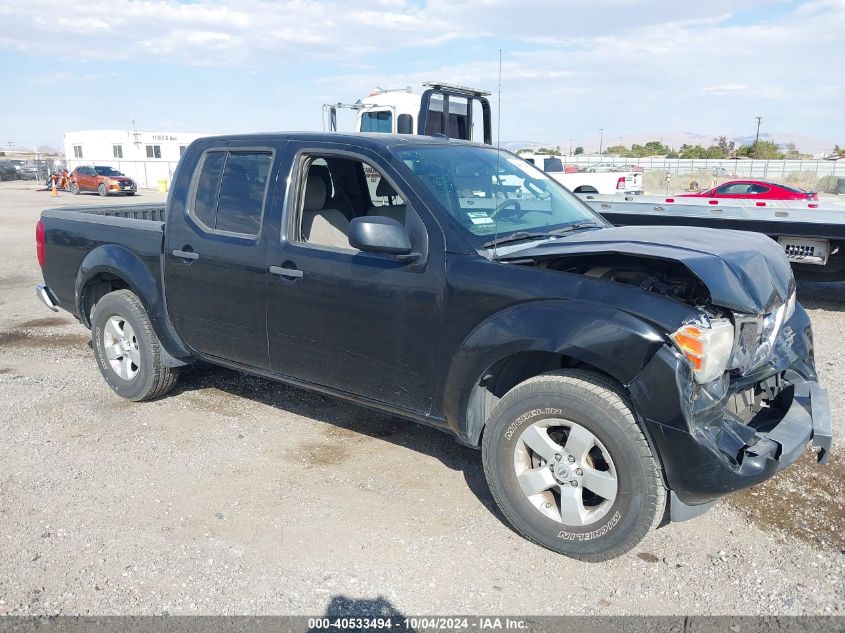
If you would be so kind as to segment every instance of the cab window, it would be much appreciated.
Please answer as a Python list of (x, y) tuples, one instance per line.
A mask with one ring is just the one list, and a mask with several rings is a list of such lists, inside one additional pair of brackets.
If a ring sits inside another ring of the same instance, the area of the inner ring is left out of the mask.
[(361, 132), (367, 132), (392, 133), (392, 113), (389, 111), (379, 111), (377, 112), (363, 112), (362, 117)]
[(189, 212), (205, 230), (254, 237), (260, 233), (262, 213), (266, 197), (273, 156), (272, 151), (232, 150), (214, 150), (205, 153), (195, 180), (193, 200)]
[(356, 251), (348, 242), (350, 222), (356, 217), (371, 216), (389, 217), (405, 225), (407, 220), (408, 208), (405, 198), (377, 168), (366, 161), (328, 154), (304, 154), (301, 159), (304, 163), (304, 189), (300, 196), (296, 216), (295, 235), (299, 241), (309, 245)]

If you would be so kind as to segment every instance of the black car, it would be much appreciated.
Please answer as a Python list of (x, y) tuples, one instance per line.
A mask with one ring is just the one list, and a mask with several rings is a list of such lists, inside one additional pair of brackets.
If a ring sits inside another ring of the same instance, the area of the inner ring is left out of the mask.
[(49, 308), (65, 308), (91, 329), (96, 361), (106, 382), (119, 396), (136, 401), (163, 397), (177, 382), (180, 367), (199, 359), (330, 394), (447, 431), (462, 443), (479, 449), (489, 487), (503, 514), (522, 535), (550, 549), (587, 561), (607, 560), (634, 547), (652, 527), (701, 514), (719, 497), (760, 482), (793, 463), (812, 440), (823, 462), (832, 438), (827, 394), (818, 386), (809, 318), (796, 299), (794, 279), (784, 252), (775, 241), (758, 234), (685, 227), (614, 227), (544, 173), (508, 152), (454, 140), (400, 136), (302, 133), (211, 137), (190, 144), (177, 167), (167, 204), (45, 210), (36, 232), (44, 283), (37, 291)]

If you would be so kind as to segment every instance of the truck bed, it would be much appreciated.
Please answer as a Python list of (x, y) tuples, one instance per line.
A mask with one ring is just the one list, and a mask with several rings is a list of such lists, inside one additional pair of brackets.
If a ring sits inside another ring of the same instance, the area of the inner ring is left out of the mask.
[[(46, 259), (43, 271), (45, 282), (50, 287), (61, 306), (78, 316), (76, 308), (76, 278), (84, 260), (87, 266), (97, 266), (95, 251), (106, 249), (113, 256), (132, 259), (145, 268), (153, 280), (160, 279), (162, 246), (164, 233), (165, 206), (161, 204), (134, 204), (128, 205), (67, 207), (53, 208), (42, 211), (41, 220), (44, 228)], [(88, 257), (93, 254), (94, 260)]]
[[(165, 205), (161, 203), (142, 203), (142, 204), (99, 206), (59, 207), (45, 210), (43, 214), (49, 214), (49, 217), (71, 217), (78, 214), (83, 215), (102, 216), (114, 218), (151, 221), (159, 223), (165, 222)], [(97, 220), (92, 218), (93, 222)]]

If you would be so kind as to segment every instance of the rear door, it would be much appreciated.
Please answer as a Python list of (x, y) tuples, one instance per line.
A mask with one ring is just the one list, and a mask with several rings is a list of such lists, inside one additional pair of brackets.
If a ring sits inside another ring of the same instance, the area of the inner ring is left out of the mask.
[(278, 156), (283, 143), (268, 142), (253, 147), (230, 143), (192, 148), (197, 166), (184, 197), (186, 203), (181, 205), (173, 191), (165, 243), (165, 291), (169, 314), (179, 335), (193, 352), (255, 368), (269, 368), (265, 318), (267, 269), (264, 263), (267, 234), (262, 228), (274, 190)]

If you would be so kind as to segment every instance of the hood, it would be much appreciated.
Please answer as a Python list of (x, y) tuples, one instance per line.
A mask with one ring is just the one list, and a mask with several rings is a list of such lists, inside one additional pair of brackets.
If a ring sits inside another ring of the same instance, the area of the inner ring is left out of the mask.
[(558, 257), (615, 254), (680, 262), (707, 287), (713, 305), (744, 313), (765, 314), (777, 305), (786, 301), (794, 287), (793, 273), (780, 244), (763, 234), (738, 231), (692, 227), (656, 226), (626, 226), (579, 232), (565, 237), (532, 244), (498, 258), (502, 261), (532, 259), (539, 261)]

